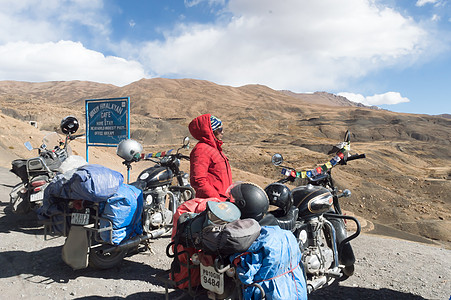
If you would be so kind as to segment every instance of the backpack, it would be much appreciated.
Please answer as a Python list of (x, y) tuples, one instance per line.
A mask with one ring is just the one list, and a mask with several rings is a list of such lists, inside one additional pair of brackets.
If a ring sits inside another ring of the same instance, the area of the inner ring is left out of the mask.
[(249, 218), (250, 219), (240, 219), (226, 224), (220, 225), (212, 224), (208, 225), (202, 229), (199, 239), (201, 244), (201, 249), (208, 254), (217, 254), (221, 256), (225, 256), (237, 253), (245, 252), (252, 244), (260, 234), (261, 227), (257, 221)]

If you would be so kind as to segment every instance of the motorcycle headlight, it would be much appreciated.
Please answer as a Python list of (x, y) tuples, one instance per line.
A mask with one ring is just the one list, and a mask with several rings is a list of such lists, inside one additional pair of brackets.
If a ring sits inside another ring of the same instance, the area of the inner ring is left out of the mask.
[(151, 205), (153, 201), (153, 198), (151, 194), (148, 194), (145, 199), (146, 206), (147, 205)]

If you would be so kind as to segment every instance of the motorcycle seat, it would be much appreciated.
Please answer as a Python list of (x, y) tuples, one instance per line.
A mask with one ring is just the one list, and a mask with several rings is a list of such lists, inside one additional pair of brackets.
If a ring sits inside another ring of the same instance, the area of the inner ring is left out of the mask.
[(291, 206), (291, 207), (287, 213), (285, 214), (283, 210), (282, 209), (278, 209), (269, 213), (269, 214), (273, 215), (277, 222), (277, 225), (283, 229), (287, 230), (294, 231), (296, 226), (296, 221), (298, 217), (299, 210), (296, 206)]

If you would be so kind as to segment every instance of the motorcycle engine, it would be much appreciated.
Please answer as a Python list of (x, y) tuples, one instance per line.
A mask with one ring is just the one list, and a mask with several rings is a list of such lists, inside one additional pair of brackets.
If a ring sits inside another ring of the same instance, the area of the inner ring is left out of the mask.
[(328, 245), (325, 238), (322, 230), (318, 232), (317, 239), (317, 246), (309, 246), (303, 251), (302, 260), (306, 273), (311, 274), (319, 274), (330, 268), (334, 262), (333, 251)]
[(171, 194), (168, 189), (168, 186), (160, 186), (144, 192), (144, 203), (143, 226), (145, 231), (149, 232), (160, 227), (171, 224), (173, 216), (173, 213), (169, 204), (171, 196), (170, 198), (169, 194)]

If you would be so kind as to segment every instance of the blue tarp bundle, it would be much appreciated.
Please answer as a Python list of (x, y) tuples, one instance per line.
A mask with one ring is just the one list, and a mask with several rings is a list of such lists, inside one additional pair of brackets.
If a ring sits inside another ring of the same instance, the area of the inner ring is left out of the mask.
[[(132, 186), (123, 183), (124, 178), (122, 174), (118, 172), (97, 164), (88, 164), (62, 174), (57, 175), (47, 187), (44, 192), (44, 197), (43, 206), (38, 209), (38, 218), (42, 220), (51, 219), (54, 224), (53, 231), (63, 233), (64, 224), (55, 224), (56, 222), (61, 221), (69, 222), (71, 220), (64, 220), (62, 202), (69, 200), (85, 200), (99, 203), (101, 216), (106, 218), (112, 221), (113, 225), (112, 243), (118, 244), (124, 239), (142, 233), (141, 219), (141, 215), (143, 207), (143, 198), (142, 191)], [(101, 234), (101, 238), (110, 243), (110, 236), (108, 231)], [(107, 221), (102, 221), (100, 225), (102, 228), (108, 226)]]
[(44, 199), (53, 198), (73, 199), (88, 200), (94, 202), (102, 202), (114, 195), (124, 180), (123, 175), (120, 173), (103, 166), (95, 164), (89, 164), (56, 176), (44, 191)]
[(254, 283), (261, 285), (266, 294), (266, 299), (277, 299), (284, 300), (293, 299), (306, 300), (307, 296), (306, 283), (302, 268), (299, 264), (301, 257), (301, 253), (297, 242), (294, 236), (290, 231), (284, 230), (277, 226), (262, 226), (261, 233), (248, 250), (243, 254), (238, 253), (230, 257), (232, 263), (235, 258), (241, 260), (237, 267), (237, 273), (241, 282), (245, 285), (244, 294), (244, 299), (261, 299), (261, 293), (258, 288), (251, 286), (245, 286)]
[[(112, 223), (113, 227), (112, 238), (112, 244), (118, 244), (122, 241), (138, 234), (142, 234), (141, 217), (143, 206), (143, 196), (142, 191), (130, 185), (124, 184), (119, 187), (119, 188), (116, 194), (108, 199), (102, 214), (102, 217), (109, 219)], [(110, 242), (110, 235), (108, 230), (100, 233), (101, 239), (107, 242)], [(109, 226), (108, 221), (100, 220), (100, 227), (103, 228)]]

